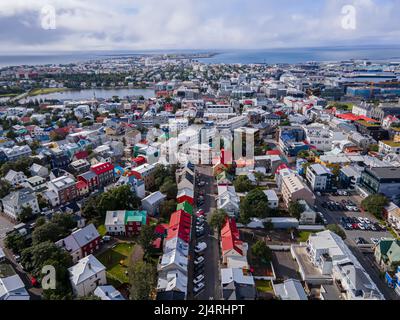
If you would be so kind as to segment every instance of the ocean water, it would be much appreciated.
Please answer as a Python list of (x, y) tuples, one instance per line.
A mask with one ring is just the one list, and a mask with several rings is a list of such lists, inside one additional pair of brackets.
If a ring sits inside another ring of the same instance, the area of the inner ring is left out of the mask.
[(374, 61), (400, 61), (400, 46), (391, 46), (382, 47), (366, 46), (364, 47), (333, 47), (277, 49), (251, 50), (177, 50), (135, 51), (112, 51), (68, 53), (55, 53), (35, 54), (13, 55), (0, 55), (0, 67), (27, 65), (66, 64), (70, 63), (83, 62), (95, 59), (104, 59), (112, 57), (124, 56), (143, 55), (169, 53), (217, 53), (213, 57), (197, 59), (203, 63), (216, 64), (222, 63), (229, 64), (234, 64), (238, 63), (242, 64), (263, 63), (271, 64), (280, 63), (299, 63), (311, 61), (340, 61), (354, 59), (368, 59)]

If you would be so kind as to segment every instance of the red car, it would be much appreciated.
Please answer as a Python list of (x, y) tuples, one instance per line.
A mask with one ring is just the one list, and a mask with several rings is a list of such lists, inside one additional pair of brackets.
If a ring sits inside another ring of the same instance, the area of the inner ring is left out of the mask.
[(39, 287), (39, 284), (36, 278), (32, 276), (30, 279), (31, 285), (34, 287)]
[(358, 224), (354, 223), (356, 224), (352, 224), (353, 229), (357, 230), (360, 229)]

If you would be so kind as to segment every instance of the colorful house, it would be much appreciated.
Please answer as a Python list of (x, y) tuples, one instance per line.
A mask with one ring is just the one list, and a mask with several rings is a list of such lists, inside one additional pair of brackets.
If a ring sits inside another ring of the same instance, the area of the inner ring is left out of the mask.
[(184, 189), (179, 190), (176, 198), (178, 203), (187, 202), (189, 202), (193, 207), (194, 203), (194, 192), (192, 189), (186, 188), (182, 188)]
[(120, 210), (118, 211), (107, 211), (106, 215), (105, 224), (106, 229), (108, 234), (116, 236), (126, 236), (130, 237), (139, 233), (142, 225), (148, 225), (148, 217), (146, 211), (132, 211)]
[(227, 264), (229, 258), (237, 259), (238, 258), (243, 258), (247, 261), (247, 255), (248, 245), (244, 242), (239, 239), (240, 236), (235, 220), (227, 217), (225, 224), (221, 230), (221, 246), (223, 263)]
[(182, 210), (187, 213), (191, 215), (193, 215), (193, 207), (188, 201), (184, 201), (184, 202), (178, 204), (177, 207), (177, 211)]

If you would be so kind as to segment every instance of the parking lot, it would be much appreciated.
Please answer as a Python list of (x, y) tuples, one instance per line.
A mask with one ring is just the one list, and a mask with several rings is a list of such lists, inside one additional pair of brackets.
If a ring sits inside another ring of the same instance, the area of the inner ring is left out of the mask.
[[(391, 299), (398, 300), (399, 298), (392, 289), (389, 288), (380, 276), (381, 271), (379, 270), (374, 261), (373, 253), (374, 241), (384, 238), (393, 238), (390, 232), (383, 230), (378, 230), (375, 224), (379, 222), (373, 215), (367, 212), (350, 211), (346, 208), (343, 210), (340, 209), (330, 210), (327, 205), (329, 202), (342, 203), (343, 200), (349, 200), (352, 202), (359, 208), (363, 198), (355, 194), (345, 196), (339, 196), (329, 195), (318, 197), (317, 198), (316, 204), (318, 211), (322, 212), (327, 221), (328, 224), (336, 224), (341, 225), (346, 235), (345, 243), (348, 245), (352, 252), (384, 295), (386, 299)], [(356, 222), (365, 224), (365, 218), (370, 222), (367, 226), (373, 224), (377, 230), (369, 230), (364, 227), (364, 230), (360, 228), (347, 229), (342, 226), (342, 221)], [(364, 239), (367, 243), (359, 243), (360, 238)], [(358, 218), (362, 218), (364, 222), (360, 222)]]
[[(328, 224), (339, 224), (344, 230), (348, 239), (359, 245), (373, 245), (383, 238), (394, 238), (379, 222), (373, 215), (366, 212), (361, 212), (360, 207), (362, 199), (359, 195), (340, 196), (328, 195), (317, 198), (317, 209), (322, 212), (327, 221)], [(365, 240), (365, 243), (360, 243), (360, 238)]]

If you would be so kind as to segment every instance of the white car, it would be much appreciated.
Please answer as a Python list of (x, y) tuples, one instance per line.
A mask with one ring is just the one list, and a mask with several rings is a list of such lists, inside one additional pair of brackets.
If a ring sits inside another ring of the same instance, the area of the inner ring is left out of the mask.
[(193, 292), (196, 294), (203, 290), (205, 287), (205, 286), (204, 282), (201, 282), (199, 283), (194, 287)]
[(360, 229), (361, 230), (365, 230), (365, 228), (363, 224), (364, 223), (359, 223), (358, 226)]
[(371, 224), (371, 222), (368, 218), (364, 218), (365, 223), (370, 224)]
[(200, 253), (204, 251), (207, 248), (207, 244), (205, 242), (201, 242), (197, 244), (194, 251), (196, 252), (194, 253)]
[(203, 256), (200, 256), (194, 260), (194, 264), (197, 265), (203, 263), (205, 259)]
[(359, 217), (356, 219), (358, 219), (360, 223), (364, 223), (365, 221), (363, 217)]
[(202, 274), (200, 274), (200, 275), (196, 277), (193, 281), (194, 284), (196, 285), (201, 282), (202, 282), (202, 280), (206, 277)]

